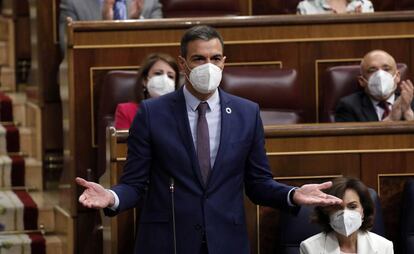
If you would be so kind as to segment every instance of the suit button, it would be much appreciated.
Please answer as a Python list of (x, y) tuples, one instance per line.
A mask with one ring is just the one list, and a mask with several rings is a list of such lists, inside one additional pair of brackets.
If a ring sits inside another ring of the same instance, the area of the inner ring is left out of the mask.
[(195, 230), (200, 231), (202, 228), (203, 227), (199, 224), (195, 224), (194, 226)]

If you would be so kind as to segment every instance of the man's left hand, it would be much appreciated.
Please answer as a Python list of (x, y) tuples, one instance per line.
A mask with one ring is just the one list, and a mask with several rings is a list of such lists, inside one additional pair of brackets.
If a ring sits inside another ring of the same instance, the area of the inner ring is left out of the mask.
[(306, 184), (295, 190), (295, 192), (293, 196), (293, 200), (294, 204), (299, 205), (308, 205), (321, 206), (338, 205), (342, 204), (342, 200), (334, 196), (326, 194), (321, 190), (329, 188), (332, 186), (332, 182), (328, 181), (330, 182), (326, 182), (319, 184)]

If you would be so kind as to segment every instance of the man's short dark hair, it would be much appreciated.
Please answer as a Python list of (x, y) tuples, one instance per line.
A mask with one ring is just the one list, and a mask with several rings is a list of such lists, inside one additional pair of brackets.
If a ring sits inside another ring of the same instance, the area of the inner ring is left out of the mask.
[(210, 26), (202, 25), (198, 25), (200, 26), (195, 26), (187, 30), (184, 34), (181, 40), (181, 56), (185, 58), (187, 57), (187, 47), (189, 42), (197, 40), (201, 40), (208, 41), (212, 39), (219, 39), (219, 40), (224, 50), (224, 44), (223, 39), (219, 32), (217, 30)]
[[(333, 180), (332, 187), (324, 191), (324, 192), (342, 199), (347, 189), (353, 190), (358, 194), (363, 210), (364, 217), (361, 225), (360, 230), (366, 231), (370, 230), (373, 226), (375, 213), (375, 207), (372, 199), (368, 189), (361, 181), (355, 178), (344, 177), (340, 177)], [(329, 232), (333, 230), (330, 224), (330, 220), (329, 215), (324, 207), (317, 206), (315, 209), (315, 213), (312, 218), (312, 221), (317, 223), (321, 225), (324, 232)]]

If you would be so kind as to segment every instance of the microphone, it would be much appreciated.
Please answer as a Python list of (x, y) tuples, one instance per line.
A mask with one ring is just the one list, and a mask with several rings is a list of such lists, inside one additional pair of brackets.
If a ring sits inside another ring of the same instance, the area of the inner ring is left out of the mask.
[(175, 210), (174, 193), (175, 189), (174, 178), (172, 177), (170, 177), (170, 184), (169, 188), (171, 196), (171, 208), (172, 218), (173, 236), (173, 242), (174, 254), (177, 254), (177, 248), (176, 235), (176, 231), (175, 214)]

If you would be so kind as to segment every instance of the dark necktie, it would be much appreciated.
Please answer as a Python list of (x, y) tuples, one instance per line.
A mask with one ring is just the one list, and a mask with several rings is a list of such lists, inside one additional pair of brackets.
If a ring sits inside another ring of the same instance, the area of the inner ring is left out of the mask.
[(205, 102), (201, 102), (197, 108), (198, 112), (197, 133), (197, 153), (201, 174), (203, 178), (204, 183), (206, 183), (210, 172), (210, 152), (209, 133), (208, 126), (206, 118), (206, 111), (209, 105)]
[(390, 113), (390, 109), (389, 104), (391, 104), (386, 101), (380, 101), (378, 104), (378, 106), (384, 110), (384, 112), (381, 118), (381, 120), (385, 119), (389, 114)]

